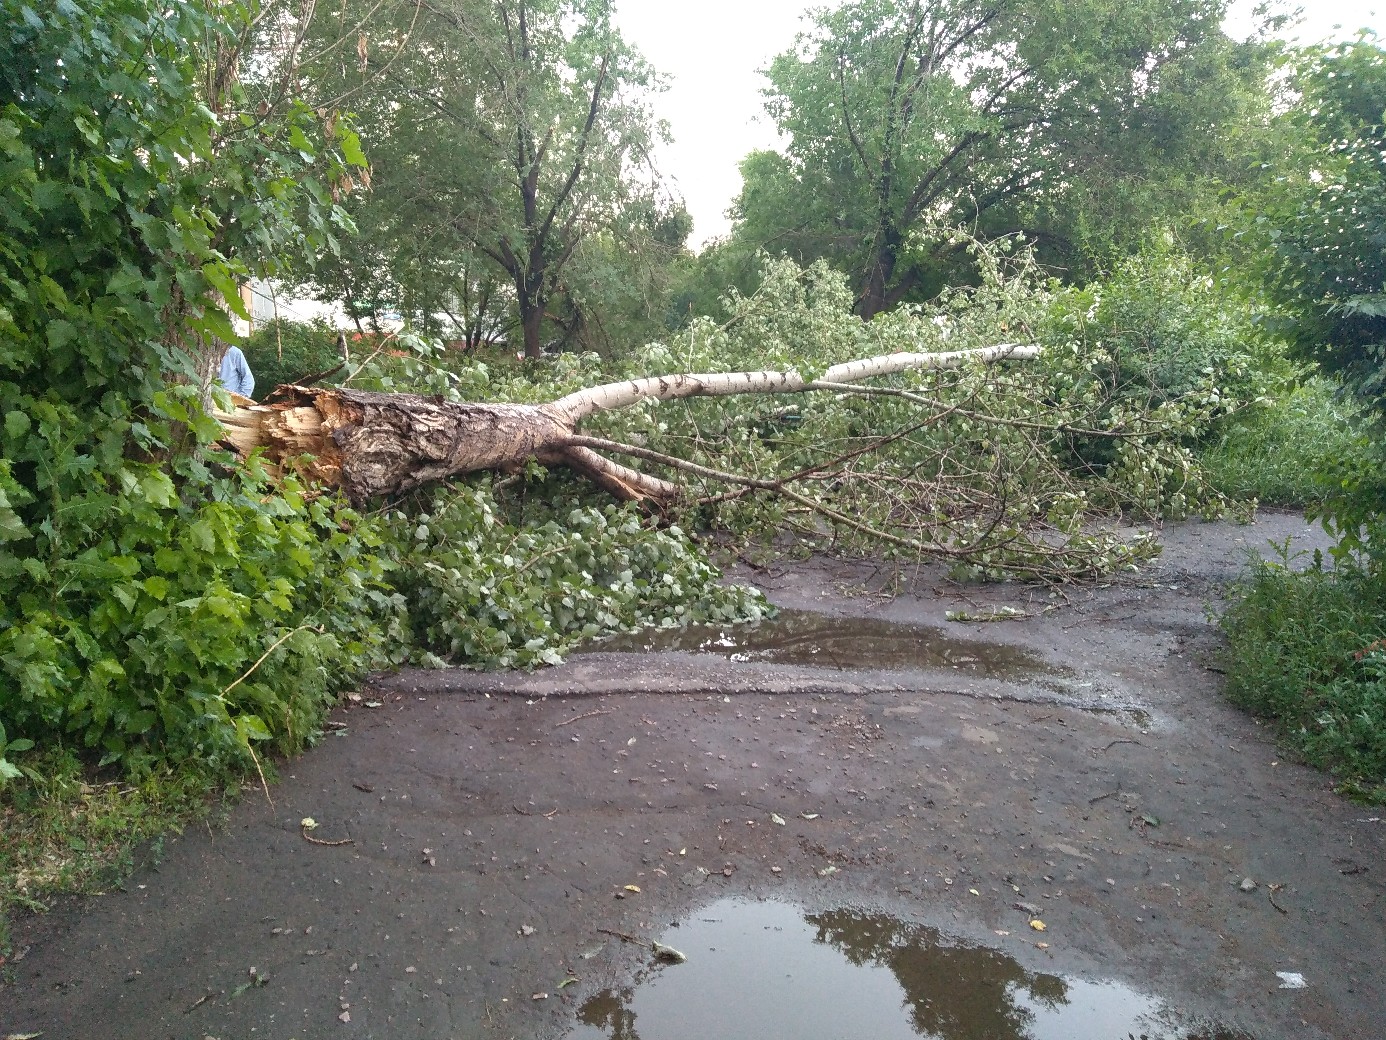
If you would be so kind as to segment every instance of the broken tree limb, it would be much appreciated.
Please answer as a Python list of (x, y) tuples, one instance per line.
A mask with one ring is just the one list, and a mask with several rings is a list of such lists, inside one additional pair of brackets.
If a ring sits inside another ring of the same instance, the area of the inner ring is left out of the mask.
[(274, 467), (293, 466), (309, 480), (342, 488), (354, 503), (410, 491), (427, 483), (470, 472), (492, 469), (513, 470), (533, 459), (543, 465), (566, 464), (619, 498), (671, 502), (680, 495), (680, 486), (613, 462), (576, 438), (577, 423), (596, 412), (629, 407), (647, 399), (670, 400), (703, 396), (796, 393), (836, 387), (876, 376), (921, 369), (957, 368), (965, 364), (1038, 357), (1038, 346), (1007, 344), (979, 349), (932, 353), (901, 352), (834, 365), (815, 382), (792, 370), (655, 376), (590, 387), (546, 404), (460, 403), (425, 395), (380, 393), (329, 387), (286, 386), (276, 389), (273, 401), (213, 413), (227, 429), (224, 441), (242, 456), (261, 449)]
[(851, 384), (869, 378), (914, 370), (955, 368), (969, 362), (989, 363), (1002, 360), (1030, 360), (1039, 356), (1041, 348), (1034, 345), (1003, 344), (990, 347), (956, 351), (925, 353), (901, 352), (848, 362), (830, 367), (815, 381), (806, 380), (796, 371), (771, 371), (653, 376), (585, 389), (558, 399), (549, 407), (576, 422), (596, 412), (629, 407), (645, 399), (669, 400), (700, 396), (796, 393), (827, 387), (818, 384)]

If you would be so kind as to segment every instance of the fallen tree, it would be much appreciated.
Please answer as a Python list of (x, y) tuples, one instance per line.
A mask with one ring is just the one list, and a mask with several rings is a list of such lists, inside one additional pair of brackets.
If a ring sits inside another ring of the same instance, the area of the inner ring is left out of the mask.
[[(1089, 303), (1065, 311), (1023, 252), (1013, 257), (978, 246), (981, 286), (948, 292), (928, 310), (890, 312), (866, 324), (854, 317), (842, 277), (819, 263), (804, 270), (787, 261), (766, 261), (762, 286), (752, 297), (729, 296), (727, 321), (696, 320), (671, 343), (655, 343), (613, 367), (590, 355), (564, 355), (521, 369), (440, 355), (425, 344), (391, 353), (385, 368), (363, 365), (339, 386), (294, 385), (221, 415), (227, 444), (319, 485), (340, 488), (357, 507), (370, 502), (426, 517), (448, 509), (449, 483), (467, 477), (502, 509), (513, 488), (521, 513), (542, 497), (552, 504), (546, 522), (562, 527), (561, 512), (593, 489), (660, 514), (660, 520), (711, 533), (757, 555), (805, 543), (833, 552), (952, 560), (969, 577), (1087, 580), (1133, 566), (1160, 551), (1141, 521), (1221, 511), (1227, 503), (1202, 480), (1191, 449), (1218, 417), (1247, 399), (1226, 391), (1241, 360), (1175, 367), (1189, 378), (1162, 384), (1167, 358), (1121, 353), (1121, 322), (1096, 329)], [(540, 487), (531, 481), (565, 467), (585, 479)], [(517, 476), (476, 480), (487, 471)]]
[(455, 402), (431, 396), (290, 385), (277, 388), (270, 402), (215, 413), (227, 429), (226, 443), (243, 456), (261, 449), (274, 467), (293, 465), (314, 482), (339, 487), (358, 505), (376, 496), (393, 496), (438, 480), (482, 470), (519, 468), (532, 459), (545, 465), (564, 464), (621, 498), (671, 505), (685, 494), (683, 486), (614, 462), (594, 448), (641, 457), (678, 467), (679, 460), (630, 445), (578, 435), (577, 425), (591, 414), (630, 407), (644, 401), (752, 394), (790, 394), (818, 390), (840, 391), (868, 378), (904, 372), (1038, 357), (1039, 346), (1006, 344), (968, 350), (920, 353), (901, 352), (830, 366), (820, 379), (806, 379), (794, 370), (651, 376), (592, 387), (541, 405)]

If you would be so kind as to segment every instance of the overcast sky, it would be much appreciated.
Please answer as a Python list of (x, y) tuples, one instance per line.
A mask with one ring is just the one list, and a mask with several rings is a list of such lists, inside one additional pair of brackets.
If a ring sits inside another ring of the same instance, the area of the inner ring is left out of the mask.
[[(775, 145), (774, 127), (764, 118), (760, 91), (764, 82), (756, 71), (792, 44), (805, 11), (824, 4), (799, 0), (701, 0), (696, 5), (659, 0), (618, 0), (617, 20), (624, 34), (670, 81), (669, 89), (656, 100), (658, 115), (669, 122), (675, 141), (658, 155), (661, 170), (674, 180), (696, 223), (691, 242), (696, 247), (728, 230), (724, 212), (741, 187), (737, 164), (751, 150)], [(1386, 7), (1380, 0), (1310, 0), (1304, 21), (1294, 35), (1305, 41), (1353, 35), (1359, 27), (1381, 27), (1376, 11)], [(1233, 0), (1233, 15), (1228, 24), (1229, 33), (1243, 34), (1250, 29), (1250, 12), (1256, 0)]]

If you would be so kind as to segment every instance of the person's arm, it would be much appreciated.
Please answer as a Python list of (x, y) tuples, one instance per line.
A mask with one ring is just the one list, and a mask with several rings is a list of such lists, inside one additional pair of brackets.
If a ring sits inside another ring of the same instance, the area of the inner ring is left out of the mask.
[(243, 353), (238, 350), (240, 369), (240, 375), (243, 388), (239, 391), (242, 395), (248, 398), (252, 398), (255, 385), (255, 380), (253, 374)]

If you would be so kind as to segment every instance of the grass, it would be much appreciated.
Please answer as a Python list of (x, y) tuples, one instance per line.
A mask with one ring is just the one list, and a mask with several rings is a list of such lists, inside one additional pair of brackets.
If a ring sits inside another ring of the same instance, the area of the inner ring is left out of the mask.
[(28, 774), (0, 789), (0, 964), (10, 951), (9, 919), (15, 911), (44, 911), (53, 897), (62, 894), (97, 894), (119, 886), (142, 861), (159, 859), (163, 837), (218, 811), (239, 787), (225, 778), (211, 778), (192, 769), (158, 772), (138, 781), (100, 776), (69, 752), (59, 751), (40, 756), (24, 756)]
[(1315, 565), (1306, 571), (1292, 571), (1286, 551), (1280, 560), (1257, 560), (1236, 591), (1234, 602), (1221, 621), (1228, 640), (1227, 695), (1255, 714), (1276, 720), (1284, 741), (1306, 761), (1335, 775), (1343, 792), (1366, 801), (1386, 804), (1386, 577), (1355, 569), (1332, 571)]
[(1330, 380), (1315, 376), (1304, 380), (1280, 401), (1251, 408), (1227, 420), (1218, 439), (1199, 453), (1205, 474), (1216, 489), (1235, 499), (1255, 499), (1264, 504), (1292, 507), (1308, 506), (1321, 500), (1326, 490), (1317, 475), (1328, 472), (1332, 461), (1356, 450), (1356, 441), (1361, 434), (1359, 411)]

